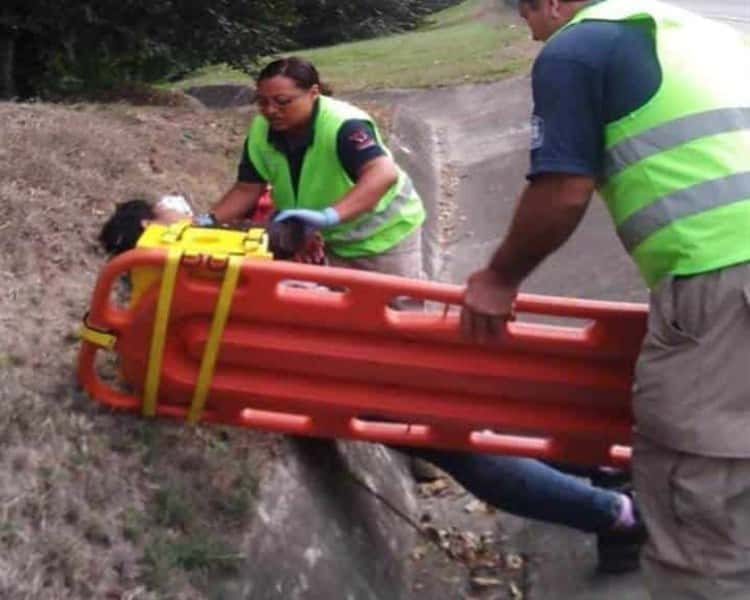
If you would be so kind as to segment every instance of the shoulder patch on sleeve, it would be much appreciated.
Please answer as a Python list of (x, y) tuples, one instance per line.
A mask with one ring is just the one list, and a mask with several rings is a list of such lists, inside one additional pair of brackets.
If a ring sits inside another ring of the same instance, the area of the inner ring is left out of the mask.
[(376, 144), (374, 137), (363, 127), (355, 130), (349, 134), (348, 139), (354, 146), (356, 150), (362, 150)]
[(530, 147), (532, 151), (541, 148), (544, 143), (544, 119), (537, 115), (533, 115), (531, 121), (531, 143)]

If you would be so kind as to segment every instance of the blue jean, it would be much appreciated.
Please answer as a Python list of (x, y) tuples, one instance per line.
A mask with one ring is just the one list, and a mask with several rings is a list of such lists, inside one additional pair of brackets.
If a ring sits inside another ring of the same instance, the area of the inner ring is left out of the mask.
[[(403, 452), (430, 462), (449, 474), (468, 491), (478, 498), (504, 511), (519, 516), (567, 526), (587, 532), (599, 532), (609, 529), (616, 522), (619, 506), (619, 497), (616, 492), (595, 487), (579, 478), (568, 474), (538, 460), (508, 456), (416, 448), (398, 448)], [(585, 471), (575, 470), (580, 475)]]

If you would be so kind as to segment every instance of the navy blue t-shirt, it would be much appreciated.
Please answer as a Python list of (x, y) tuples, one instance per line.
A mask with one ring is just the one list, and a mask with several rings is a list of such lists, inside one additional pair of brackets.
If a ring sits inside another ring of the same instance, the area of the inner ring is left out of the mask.
[(532, 73), (532, 83), (534, 107), (532, 121), (531, 165), (527, 178), (546, 173), (561, 173), (599, 177), (604, 165), (604, 129), (606, 125), (623, 117), (642, 106), (654, 96), (661, 84), (661, 70), (656, 54), (654, 37), (651, 31), (652, 21), (636, 22), (583, 21), (559, 33), (546, 44), (535, 62)]
[[(345, 121), (339, 130), (337, 137), (337, 155), (342, 166), (352, 181), (358, 180), (360, 170), (364, 164), (378, 157), (387, 155), (385, 151), (378, 143), (371, 126), (367, 121), (353, 119)], [(276, 133), (272, 131), (268, 138), (274, 146), (285, 155), (289, 163), (293, 186), (296, 192), (298, 185), (305, 153), (312, 142), (312, 131), (300, 138), (292, 138), (281, 133)], [(237, 177), (239, 182), (248, 183), (265, 183), (265, 179), (260, 174), (247, 155), (247, 138), (244, 144)]]

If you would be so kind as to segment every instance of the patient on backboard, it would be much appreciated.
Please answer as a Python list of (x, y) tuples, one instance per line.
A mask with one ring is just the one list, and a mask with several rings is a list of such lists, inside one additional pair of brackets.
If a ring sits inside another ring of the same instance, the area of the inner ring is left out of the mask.
[[(114, 256), (136, 247), (148, 225), (170, 225), (183, 221), (192, 221), (193, 211), (183, 196), (175, 195), (168, 195), (153, 203), (143, 199), (133, 199), (117, 204), (114, 212), (103, 225), (98, 238), (101, 245), (108, 255)], [(268, 207), (260, 206), (247, 219), (233, 225), (231, 229), (246, 230), (252, 227), (261, 227), (266, 230), (269, 240), (269, 249), (275, 259), (296, 261), (311, 264), (325, 264), (323, 241), (319, 233), (311, 229), (298, 219), (288, 219), (277, 224), (268, 219)]]

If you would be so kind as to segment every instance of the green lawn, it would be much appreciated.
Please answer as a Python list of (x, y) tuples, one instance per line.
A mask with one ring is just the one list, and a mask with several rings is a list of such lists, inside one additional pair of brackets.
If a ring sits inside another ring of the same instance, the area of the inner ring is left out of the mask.
[[(330, 47), (302, 50), (294, 53), (312, 61), (318, 68), (324, 80), (332, 86), (336, 92), (351, 92), (365, 89), (408, 88), (493, 80), (514, 74), (528, 67), (531, 57), (527, 42), (528, 34), (513, 12), (502, 8), (501, 0), (469, 0), (433, 15), (417, 30), (391, 36)], [(224, 82), (249, 82), (248, 76), (223, 66), (203, 68), (177, 85), (182, 88), (197, 85), (206, 85)]]
[(444, 10), (428, 16), (425, 24), (421, 29), (427, 29), (437, 27), (448, 27), (468, 20), (472, 20), (476, 18), (478, 14), (490, 8), (499, 8), (499, 2), (480, 0), (467, 0)]

